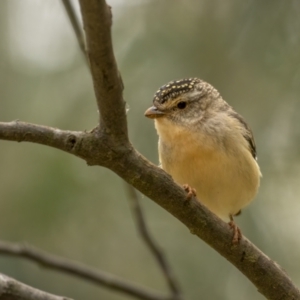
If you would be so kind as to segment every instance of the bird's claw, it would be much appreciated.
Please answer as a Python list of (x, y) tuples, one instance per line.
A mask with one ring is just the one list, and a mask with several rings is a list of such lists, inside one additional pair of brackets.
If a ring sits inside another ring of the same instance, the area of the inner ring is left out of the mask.
[(189, 184), (185, 184), (184, 183), (183, 188), (187, 194), (187, 200), (189, 200), (193, 197), (196, 197), (196, 190), (188, 185)]
[(230, 227), (233, 231), (233, 235), (232, 242), (233, 245), (237, 245), (241, 239), (242, 238), (242, 234), (240, 228), (237, 226), (232, 217), (231, 216), (231, 221), (228, 223)]

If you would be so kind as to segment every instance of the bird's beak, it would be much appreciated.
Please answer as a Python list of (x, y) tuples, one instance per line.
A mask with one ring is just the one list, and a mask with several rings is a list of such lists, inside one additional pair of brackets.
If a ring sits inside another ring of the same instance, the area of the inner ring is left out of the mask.
[(153, 119), (161, 117), (165, 115), (165, 113), (159, 110), (157, 107), (153, 106), (151, 107), (146, 110), (144, 115), (149, 118)]

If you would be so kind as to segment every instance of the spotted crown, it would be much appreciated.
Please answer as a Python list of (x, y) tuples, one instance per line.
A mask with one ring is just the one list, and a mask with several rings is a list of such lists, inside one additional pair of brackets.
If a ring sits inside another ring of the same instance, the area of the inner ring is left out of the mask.
[(164, 85), (155, 93), (154, 97), (154, 101), (158, 102), (163, 103), (170, 99), (173, 99), (184, 93), (189, 92), (194, 90), (197, 84), (201, 82), (201, 80), (197, 78), (190, 78), (188, 79), (183, 79), (169, 82), (168, 84)]

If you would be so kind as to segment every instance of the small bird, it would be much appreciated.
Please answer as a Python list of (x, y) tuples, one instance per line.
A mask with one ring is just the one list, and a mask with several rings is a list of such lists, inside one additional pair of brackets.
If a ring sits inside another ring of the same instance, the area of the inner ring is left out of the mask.
[(154, 94), (153, 106), (146, 110), (145, 116), (155, 120), (155, 127), (159, 137), (158, 148), (160, 164), (165, 171), (170, 174), (177, 183), (184, 186), (188, 193), (189, 197), (196, 192), (200, 202), (225, 221), (230, 221), (229, 225), (234, 229), (233, 243), (238, 243), (242, 233), (233, 221), (233, 216), (240, 214), (242, 209), (251, 202), (256, 195), (259, 187), (261, 174), (256, 158), (256, 148), (252, 132), (243, 118), (222, 98), (220, 94), (212, 85), (198, 78), (190, 78), (172, 81), (162, 87)]

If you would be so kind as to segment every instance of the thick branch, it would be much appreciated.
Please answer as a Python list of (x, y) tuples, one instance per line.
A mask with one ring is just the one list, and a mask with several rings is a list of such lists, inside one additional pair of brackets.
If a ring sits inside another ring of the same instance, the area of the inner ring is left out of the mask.
[(0, 139), (21, 142), (29, 142), (41, 144), (52, 147), (71, 153), (73, 152), (74, 147), (79, 139), (83, 138), (83, 136), (87, 134), (83, 132), (66, 131), (55, 128), (22, 122), (17, 120), (18, 121), (7, 122), (0, 122)]
[(269, 258), (244, 237), (237, 246), (232, 246), (232, 232), (228, 224), (224, 222), (206, 208), (195, 199), (187, 200), (186, 194), (182, 188), (173, 182), (171, 177), (159, 168), (153, 165), (146, 160), (139, 154), (132, 150), (131, 155), (123, 156), (123, 160), (111, 166), (117, 174), (169, 212), (187, 226), (191, 233), (198, 236), (222, 255), (241, 271), (258, 289), (267, 299), (282, 300), (300, 299), (300, 292), (285, 272), (280, 266)]
[[(176, 184), (168, 174), (145, 159), (131, 147), (120, 147), (119, 144), (114, 145), (107, 135), (100, 136), (97, 130), (88, 133), (63, 131), (57, 129), (20, 122), (13, 122), (9, 123), (0, 123), (0, 139), (19, 141), (28, 141), (51, 146), (76, 155), (86, 160), (89, 164), (105, 166), (111, 169), (126, 181), (165, 209), (187, 226), (191, 232), (205, 241), (240, 270), (244, 275), (248, 277), (263, 295), (268, 299), (281, 300), (300, 299), (300, 292), (283, 270), (245, 238), (242, 239), (238, 246), (232, 247), (232, 233), (229, 226), (194, 199), (187, 201), (185, 191)], [(68, 137), (76, 137), (75, 146), (70, 150), (70, 143), (72, 139)]]
[[(115, 160), (113, 158), (107, 166), (136, 188), (168, 211), (183, 223), (195, 234), (205, 241), (232, 263), (254, 283), (260, 292), (270, 299), (288, 299), (300, 299), (300, 292), (281, 268), (267, 257), (246, 239), (242, 239), (241, 243), (236, 247), (232, 247), (232, 233), (227, 225), (202, 205), (194, 199), (187, 201), (185, 192), (164, 172), (151, 164), (124, 142), (124, 148), (129, 147), (122, 154), (118, 153)], [(80, 0), (84, 25), (86, 31), (87, 41), (90, 53), (90, 59), (94, 84), (99, 105), (107, 129), (111, 130), (113, 137), (124, 135), (123, 126), (125, 122), (125, 114), (124, 109), (120, 109), (123, 100), (119, 88), (119, 92), (107, 94), (107, 86), (118, 86), (118, 73), (111, 45), (110, 27), (111, 21), (109, 10), (104, 0)], [(115, 151), (121, 150), (118, 143), (112, 139), (116, 146)], [(118, 109), (116, 114), (112, 112), (112, 108)], [(115, 120), (116, 116), (121, 117), (121, 121)], [(104, 85), (104, 77), (106, 82), (112, 84)], [(102, 97), (106, 95), (112, 97)]]
[(139, 202), (138, 196), (135, 190), (131, 185), (127, 185), (128, 189), (128, 192), (131, 202), (132, 209), (136, 223), (138, 231), (145, 243), (148, 247), (155, 258), (165, 277), (169, 287), (170, 291), (172, 294), (172, 299), (182, 299), (180, 287), (170, 266), (165, 255), (151, 235), (146, 224), (144, 215), (140, 205), (140, 200)]
[(51, 294), (45, 292), (34, 288), (17, 281), (5, 275), (1, 274), (0, 275), (0, 300), (72, 300), (69, 298), (58, 296)]
[[(1, 241), (0, 242), (0, 254), (4, 254), (12, 256), (23, 257), (27, 259), (38, 263), (44, 266), (54, 270), (66, 273), (108, 288), (112, 290), (119, 291), (129, 295), (138, 299), (149, 300), (168, 300), (168, 297), (148, 289), (126, 281), (113, 275), (83, 265), (77, 262), (56, 256), (47, 253), (27, 245), (23, 245)], [(62, 300), (61, 298), (56, 300)]]
[[(182, 293), (180, 289), (179, 285), (165, 256), (163, 252), (155, 241), (152, 237), (150, 233), (146, 224), (143, 212), (141, 208), (137, 193), (134, 188), (130, 185), (126, 184), (132, 209), (138, 230), (142, 238), (149, 249), (157, 261), (159, 266), (160, 267), (167, 282), (172, 295), (172, 299), (182, 299)], [(72, 25), (78, 41), (78, 43), (82, 51), (86, 56), (84, 39), (83, 38), (83, 33), (80, 29), (78, 20), (76, 17), (73, 6), (71, 5), (70, 0), (62, 0), (64, 4), (68, 14), (70, 22)]]
[(112, 17), (110, 7), (106, 4), (105, 0), (79, 0), (87, 39), (87, 50), (90, 62), (94, 85), (95, 92), (100, 113), (100, 125), (102, 129), (109, 133), (116, 143), (128, 142), (127, 129), (127, 125), (125, 111), (125, 103), (122, 96), (123, 88), (122, 80), (118, 70), (113, 51), (111, 33)]

